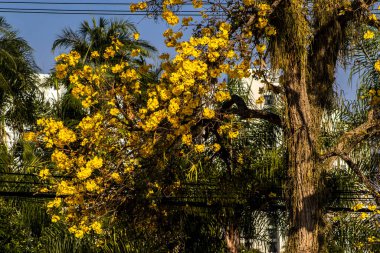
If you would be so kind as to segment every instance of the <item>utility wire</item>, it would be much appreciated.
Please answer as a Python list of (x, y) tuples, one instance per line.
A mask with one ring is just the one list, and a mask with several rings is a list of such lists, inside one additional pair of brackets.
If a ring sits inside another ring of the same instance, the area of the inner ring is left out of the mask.
[(0, 175), (14, 175), (18, 176), (16, 175), (23, 176), (34, 176), (34, 177), (38, 175), (30, 173), (20, 173), (14, 172), (10, 173), (4, 172), (0, 172)]
[[(0, 1), (0, 4), (23, 4), (42, 5), (105, 5), (128, 6), (137, 2), (125, 2), (121, 3), (115, 2), (69, 2), (60, 2), (40, 1), (32, 1), (34, 2), (26, 1)], [(212, 5), (208, 2), (204, 1), (202, 5)], [(184, 3), (180, 5), (194, 5), (191, 3)]]
[[(45, 11), (41, 10), (37, 11), (24, 10), (20, 9), (16, 10), (6, 10), (0, 9), (0, 13), (5, 13), (26, 14), (43, 14), (64, 15), (90, 15), (119, 16), (145, 16), (150, 17), (154, 16), (152, 14), (142, 13), (133, 13), (129, 12), (119, 13), (111, 13), (107, 11), (102, 12), (96, 11), (85, 11), (81, 12), (61, 11)], [(196, 13), (185, 15), (187, 14), (178, 13), (177, 16), (184, 17), (199, 17), (203, 16), (200, 14), (196, 14)], [(212, 14), (210, 15), (207, 16), (217, 16), (219, 15)]]
[[(139, 11), (131, 12), (131, 11), (127, 9), (123, 10), (109, 10), (95, 9), (89, 10), (91, 9), (61, 9), (63, 8), (58, 9), (54, 9), (42, 8), (44, 9), (38, 8), (0, 8), (0, 10), (4, 10), (19, 11), (17, 10), (24, 11), (34, 11), (61, 12), (87, 12), (100, 12), (121, 13), (119, 12), (126, 13), (142, 13), (146, 14), (148, 12), (144, 11)], [(175, 12), (180, 14), (185, 13), (199, 13), (199, 11), (193, 10), (182, 10), (177, 12)], [(202, 11), (205, 12), (212, 12), (210, 11)]]
[(38, 182), (34, 182), (18, 181), (4, 180), (0, 180), (0, 184), (2, 183), (17, 184), (28, 184), (43, 185), (50, 185), (52, 184)]

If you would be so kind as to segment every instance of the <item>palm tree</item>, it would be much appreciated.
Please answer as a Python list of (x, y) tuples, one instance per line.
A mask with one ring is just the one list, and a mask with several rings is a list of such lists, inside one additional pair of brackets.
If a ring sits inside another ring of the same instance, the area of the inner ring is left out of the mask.
[(55, 41), (54, 41), (52, 49), (53, 51), (60, 47), (77, 51), (83, 56), (87, 55), (89, 51), (95, 51), (103, 52), (107, 46), (111, 45), (112, 38), (117, 38), (123, 43), (127, 52), (129, 52), (133, 49), (140, 49), (142, 56), (151, 56), (157, 49), (146, 41), (142, 40), (134, 40), (133, 36), (137, 31), (136, 27), (128, 21), (124, 20), (110, 20), (100, 17), (98, 21), (92, 18), (92, 25), (87, 21), (82, 22), (78, 30), (75, 31), (70, 28), (65, 28)]
[(36, 102), (39, 92), (36, 80), (36, 73), (38, 69), (32, 57), (32, 49), (24, 39), (20, 37), (16, 33), (3, 17), (0, 17), (0, 137), (3, 143), (6, 137), (5, 126), (6, 125), (19, 132), (21, 132), (25, 124), (30, 124), (34, 122), (36, 113), (38, 106)]
[[(138, 32), (135, 26), (131, 22), (124, 20), (112, 20), (101, 17), (97, 20), (92, 18), (92, 22), (83, 21), (77, 31), (66, 27), (54, 42), (52, 48), (53, 51), (59, 48), (74, 50), (78, 52), (83, 58), (82, 60), (87, 63), (91, 63), (91, 58), (87, 57), (90, 51), (98, 51), (100, 54), (104, 52), (106, 48), (112, 44), (112, 39), (116, 38), (124, 44), (123, 50), (127, 53), (123, 60), (139, 66), (145, 64), (145, 58), (152, 56), (157, 51), (155, 47), (151, 45), (146, 41), (142, 40), (134, 40), (133, 35)], [(68, 83), (63, 85), (68, 89), (59, 102), (57, 113), (64, 121), (70, 125), (76, 124), (85, 114), (82, 109), (80, 102), (71, 95)], [(140, 49), (140, 57), (138, 58), (129, 57), (130, 53), (133, 49)], [(118, 61), (121, 59), (115, 56), (114, 61)], [(97, 59), (97, 63), (101, 60)]]

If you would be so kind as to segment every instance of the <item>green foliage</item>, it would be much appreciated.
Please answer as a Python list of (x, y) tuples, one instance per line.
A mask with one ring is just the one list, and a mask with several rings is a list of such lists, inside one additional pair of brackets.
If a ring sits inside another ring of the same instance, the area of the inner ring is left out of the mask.
[(26, 226), (22, 215), (20, 211), (16, 208), (10, 204), (10, 202), (0, 197), (0, 251), (6, 253), (36, 252), (38, 251), (33, 250), (36, 245), (36, 241), (32, 234), (30, 227)]
[(24, 124), (30, 124), (34, 123), (38, 106), (37, 99), (41, 97), (37, 85), (36, 72), (38, 69), (32, 57), (32, 50), (26, 41), (18, 36), (18, 35), (5, 20), (4, 18), (0, 17), (0, 108), (1, 128), (4, 128), (4, 123), (18, 131), (22, 131)]

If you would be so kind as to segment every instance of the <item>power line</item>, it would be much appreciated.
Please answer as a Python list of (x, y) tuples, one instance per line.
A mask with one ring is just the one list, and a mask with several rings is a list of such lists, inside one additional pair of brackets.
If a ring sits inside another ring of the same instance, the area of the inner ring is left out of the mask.
[[(53, 11), (35, 10), (37, 11), (29, 10), (18, 9), (12, 10), (8, 10), (0, 9), (0, 13), (5, 13), (26, 14), (43, 14), (64, 15), (99, 15), (110, 16), (108, 15), (115, 16), (144, 16), (151, 17), (154, 15), (140, 12), (138, 13), (133, 13), (129, 11), (122, 12), (118, 13), (115, 13), (107, 11), (89, 11), (83, 10), (83, 12), (79, 10), (77, 12), (73, 12), (69, 10), (65, 11)], [(200, 17), (203, 15), (195, 13), (189, 14), (180, 13), (176, 13), (177, 16), (184, 17), (184, 16), (189, 17), (189, 16), (196, 17)], [(219, 16), (215, 14), (214, 14), (210, 14), (207, 16)]]
[(23, 173), (11, 172), (13, 173), (5, 172), (0, 172), (0, 175), (14, 175), (18, 176), (16, 175), (23, 176), (31, 176), (35, 177), (38, 175), (34, 174), (28, 173)]
[[(0, 4), (23, 4), (42, 5), (102, 5), (121, 6), (128, 6), (135, 3), (137, 2), (126, 2), (122, 3), (114, 2), (68, 2), (60, 2), (40, 1), (32, 1), (34, 2), (26, 1), (0, 1)], [(208, 2), (204, 1), (202, 5), (212, 5)], [(194, 5), (191, 3), (183, 3), (185, 4), (180, 4), (183, 5)]]
[(27, 184), (42, 185), (49, 185), (48, 183), (34, 182), (18, 181), (4, 180), (0, 180), (0, 183), (18, 184)]
[(122, 3), (112, 2), (108, 3), (104, 2), (103, 3), (95, 2), (57, 2), (37, 1), (29, 2), (31, 1), (0, 1), (0, 4), (22, 4), (41, 5), (108, 5), (127, 6), (128, 6), (134, 3), (132, 2), (126, 2)]
[[(87, 12), (101, 12), (120, 13), (142, 13), (146, 15), (148, 13), (145, 11), (140, 11), (130, 12), (132, 11), (126, 9), (124, 10), (112, 10), (92, 9), (94, 10), (86, 9), (66, 9), (58, 8), (60, 9), (53, 8), (55, 9), (45, 8), (0, 8), (0, 10), (5, 10), (16, 11), (20, 10), (21, 11), (34, 11), (61, 12)], [(180, 10), (182, 11), (175, 12), (180, 14), (185, 13), (199, 13), (199, 11), (191, 10)], [(205, 12), (211, 12), (209, 11), (202, 11)]]

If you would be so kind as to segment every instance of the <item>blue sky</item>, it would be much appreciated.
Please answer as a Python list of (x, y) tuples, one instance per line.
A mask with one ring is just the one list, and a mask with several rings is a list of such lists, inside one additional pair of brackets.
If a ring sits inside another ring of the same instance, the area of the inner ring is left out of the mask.
[[(95, 15), (67, 15), (45, 14), (6, 13), (0, 13), (19, 33), (19, 35), (26, 39), (34, 50), (34, 56), (37, 63), (40, 68), (42, 73), (49, 73), (49, 71), (54, 65), (54, 57), (60, 53), (59, 49), (54, 53), (50, 50), (53, 42), (65, 27), (70, 27), (75, 30), (83, 20), (91, 20), (92, 17), (100, 17)], [(124, 18), (134, 23), (137, 27), (141, 35), (140, 38), (148, 41), (158, 49), (160, 53), (169, 51), (164, 45), (162, 33), (169, 27), (161, 21), (155, 21), (152, 19), (141, 16), (114, 16), (105, 16), (108, 18)], [(98, 6), (86, 5), (82, 6), (54, 5), (49, 6), (41, 5), (30, 5), (26, 4), (20, 5), (6, 5), (2, 4), (0, 7), (13, 8), (50, 8), (73, 9), (88, 9), (117, 10), (128, 10), (129, 6)], [(343, 90), (347, 99), (355, 99), (356, 82), (351, 86), (348, 85), (348, 74), (340, 68), (336, 76), (337, 82), (338, 90)], [(114, 0), (112, 2), (126, 3), (132, 1)], [(106, 0), (92, 1), (102, 3), (107, 2)], [(67, 0), (59, 2), (69, 2)], [(51, 0), (50, 2), (58, 2)]]
[[(71, 27), (74, 31), (78, 28), (80, 23), (84, 20), (91, 20), (92, 16), (98, 18), (98, 16), (86, 15), (59, 15), (37, 14), (14, 14), (4, 13), (0, 15), (5, 17), (8, 22), (12, 25), (14, 29), (18, 30), (20, 36), (27, 40), (33, 49), (36, 62), (41, 69), (43, 73), (48, 73), (50, 69), (54, 66), (54, 57), (63, 51), (57, 50), (53, 53), (51, 49), (53, 42), (65, 27)], [(159, 52), (167, 51), (164, 44), (162, 34), (167, 28), (167, 26), (161, 22), (157, 23), (152, 19), (144, 18), (141, 16), (131, 16), (126, 18), (133, 22), (137, 27), (141, 35), (140, 38), (148, 41), (156, 47), (158, 48)], [(106, 16), (109, 18), (114, 18), (111, 16)], [(122, 17), (118, 16), (117, 18), (121, 19)]]

